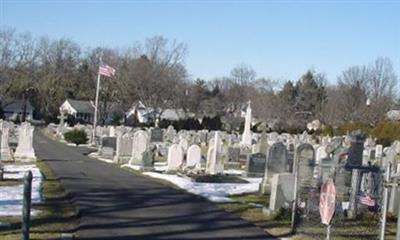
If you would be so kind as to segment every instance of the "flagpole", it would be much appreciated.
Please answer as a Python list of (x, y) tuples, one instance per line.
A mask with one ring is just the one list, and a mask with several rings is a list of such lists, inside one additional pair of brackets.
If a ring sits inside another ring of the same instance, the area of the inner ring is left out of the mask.
[[(97, 83), (96, 88), (95, 106), (94, 118), (93, 125), (92, 143), (94, 145), (96, 145), (96, 128), (97, 124), (98, 106), (98, 100), (99, 96), (100, 80), (101, 76), (100, 74), (100, 70), (98, 69)], [(100, 66), (102, 63), (102, 52), (100, 55)]]

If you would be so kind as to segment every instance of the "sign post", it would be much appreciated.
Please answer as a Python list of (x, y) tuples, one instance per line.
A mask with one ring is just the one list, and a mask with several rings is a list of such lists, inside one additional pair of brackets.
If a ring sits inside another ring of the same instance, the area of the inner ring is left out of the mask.
[(332, 178), (330, 178), (322, 185), (321, 190), (319, 208), (320, 211), (321, 221), (323, 224), (327, 225), (327, 234), (326, 239), (329, 240), (330, 238), (330, 230), (331, 226), (330, 223), (332, 219), (335, 212), (336, 206), (336, 190), (334, 182)]

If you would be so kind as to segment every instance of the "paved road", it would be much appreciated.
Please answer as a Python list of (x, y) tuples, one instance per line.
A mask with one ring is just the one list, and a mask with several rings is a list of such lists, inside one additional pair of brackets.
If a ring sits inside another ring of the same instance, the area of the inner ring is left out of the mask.
[(137, 176), (115, 166), (88, 158), (80, 153), (75, 149), (49, 139), (40, 133), (36, 132), (34, 138), (34, 147), (38, 158), (45, 160), (59, 178), (78, 209), (80, 214), (80, 225), (77, 233), (78, 239), (94, 239), (98, 240), (111, 239), (115, 240), (130, 239), (204, 239), (228, 239), (232, 240), (239, 239), (268, 239), (267, 234), (259, 228), (241, 219), (235, 214), (225, 212), (216, 207), (211, 203), (200, 198), (163, 185), (145, 177)]

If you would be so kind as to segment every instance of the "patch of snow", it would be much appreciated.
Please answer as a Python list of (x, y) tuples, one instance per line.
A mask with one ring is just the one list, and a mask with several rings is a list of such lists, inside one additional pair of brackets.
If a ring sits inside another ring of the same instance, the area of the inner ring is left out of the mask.
[(114, 161), (110, 159), (101, 158), (97, 158), (98, 160), (109, 163), (114, 163)]
[(98, 153), (97, 152), (93, 152), (87, 155), (92, 158), (97, 158), (98, 157)]
[(175, 175), (171, 175), (163, 174), (152, 172), (145, 172), (143, 174), (153, 178), (161, 179), (172, 183), (182, 189), (194, 194), (199, 195), (208, 199), (213, 202), (230, 202), (234, 201), (228, 196), (234, 195), (238, 195), (248, 193), (253, 193), (258, 191), (262, 178), (243, 178), (250, 183), (243, 183), (239, 184), (235, 183), (201, 183), (192, 181), (189, 177), (182, 177)]
[(167, 162), (155, 162), (154, 165), (154, 170), (158, 172), (164, 172), (168, 170), (168, 166)]
[(129, 164), (124, 164), (120, 166), (123, 168), (124, 168), (124, 167), (132, 169), (138, 171), (142, 170), (142, 167), (138, 165), (132, 165), (128, 163)]
[(223, 173), (227, 175), (231, 175), (240, 176), (244, 173), (244, 170), (231, 169), (227, 169), (226, 171), (225, 169)]
[[(25, 174), (29, 170), (31, 170), (33, 178), (32, 179), (32, 203), (38, 203), (42, 201), (41, 193), (42, 181), (42, 175), (39, 169), (35, 165), (32, 164), (28, 165), (4, 165), (4, 179), (21, 179), (21, 184), (14, 186), (6, 186), (0, 187), (0, 216), (17, 216), (22, 214), (23, 187), (23, 182), (22, 180)], [(31, 215), (36, 215), (39, 211), (31, 209)]]

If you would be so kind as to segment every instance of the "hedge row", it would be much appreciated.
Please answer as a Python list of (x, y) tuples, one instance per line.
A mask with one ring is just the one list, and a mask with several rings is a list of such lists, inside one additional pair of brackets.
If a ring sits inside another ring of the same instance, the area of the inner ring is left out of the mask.
[(359, 122), (346, 123), (335, 128), (331, 126), (325, 127), (320, 133), (324, 135), (335, 136), (341, 136), (356, 130), (361, 130), (367, 135), (377, 139), (377, 143), (381, 144), (385, 146), (390, 146), (391, 143), (396, 140), (400, 140), (400, 122), (382, 121), (375, 126), (371, 126), (367, 124)]

